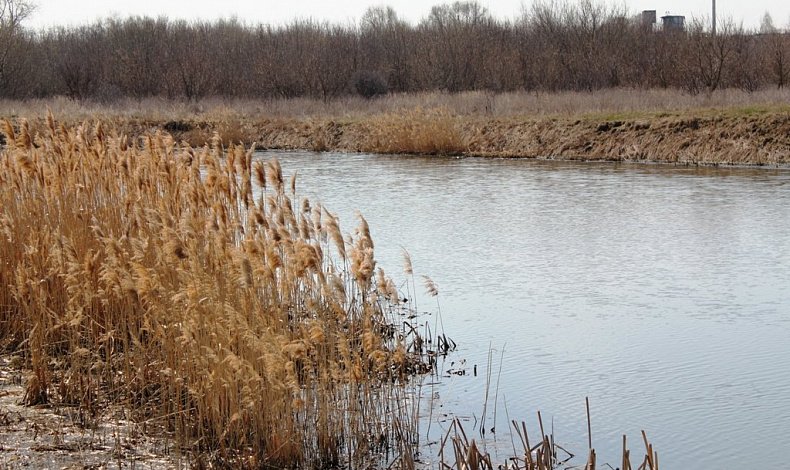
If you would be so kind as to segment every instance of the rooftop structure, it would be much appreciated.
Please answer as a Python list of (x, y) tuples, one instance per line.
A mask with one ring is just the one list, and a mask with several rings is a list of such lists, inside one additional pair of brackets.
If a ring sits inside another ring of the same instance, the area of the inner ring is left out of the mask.
[(685, 16), (677, 15), (666, 15), (661, 17), (662, 23), (662, 28), (666, 31), (683, 31), (685, 27)]

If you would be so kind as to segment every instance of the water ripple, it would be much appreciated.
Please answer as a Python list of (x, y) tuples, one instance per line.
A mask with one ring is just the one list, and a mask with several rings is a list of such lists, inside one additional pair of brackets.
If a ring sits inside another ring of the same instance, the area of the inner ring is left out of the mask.
[[(418, 274), (429, 274), (439, 285), (445, 332), (460, 345), (455, 360), (465, 359), (467, 369), (477, 366), (478, 375), (452, 376), (436, 387), (443, 413), (480, 419), (484, 400), (489, 347), (493, 348), (492, 378), (496, 383), (501, 350), (505, 350), (496, 398), (512, 418), (525, 419), (535, 427), (535, 411), (541, 408), (548, 423), (552, 420), (562, 441), (581, 450), (586, 446), (584, 396), (592, 401), (594, 439), (602, 460), (616, 461), (622, 432), (628, 433), (636, 450), (640, 430), (644, 428), (662, 454), (662, 469), (785, 468), (790, 441), (785, 435), (790, 425), (790, 214), (790, 172), (783, 171), (517, 161), (276, 152), (286, 173), (297, 171), (306, 196), (321, 201), (340, 216), (344, 231), (351, 231), (354, 211), (359, 208), (369, 221), (379, 261), (391, 275), (400, 272), (400, 247), (408, 247)], [(418, 298), (421, 308), (435, 305), (432, 299)], [(498, 428), (507, 427), (500, 407)]]

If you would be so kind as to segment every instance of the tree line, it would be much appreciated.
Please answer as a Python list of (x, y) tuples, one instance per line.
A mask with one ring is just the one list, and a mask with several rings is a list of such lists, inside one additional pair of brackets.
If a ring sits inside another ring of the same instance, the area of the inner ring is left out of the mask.
[(391, 7), (371, 7), (356, 24), (333, 24), (311, 20), (297, 20), (285, 25), (251, 25), (235, 19), (199, 22), (143, 17), (101, 20), (89, 25), (35, 30), (24, 28), (24, 19), (33, 11), (24, 0), (1, 0), (0, 5), (0, 97), (18, 99), (63, 95), (76, 99), (106, 100), (160, 96), (175, 99), (197, 99), (208, 96), (272, 98), (307, 97), (328, 99), (356, 93), (368, 97), (390, 92), (448, 91), (587, 91), (616, 87), (667, 87), (697, 93), (732, 87), (748, 90), (785, 86), (790, 78), (790, 37), (776, 28), (767, 13), (758, 31), (749, 31), (731, 21), (720, 22), (715, 36), (703, 20), (690, 20), (684, 30), (662, 31), (619, 6), (588, 0), (571, 3), (540, 0), (525, 9), (520, 17), (508, 21), (496, 18), (477, 2), (467, 1), (435, 6), (417, 25), (402, 20)]

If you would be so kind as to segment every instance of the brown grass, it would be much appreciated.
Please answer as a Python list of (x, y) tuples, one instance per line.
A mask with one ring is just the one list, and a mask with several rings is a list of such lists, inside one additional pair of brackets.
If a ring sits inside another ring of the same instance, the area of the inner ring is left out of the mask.
[(24, 101), (0, 101), (0, 114), (4, 116), (25, 116), (29, 118), (44, 118), (49, 109), (62, 119), (78, 121), (97, 118), (108, 119), (146, 119), (152, 121), (192, 120), (216, 122), (265, 117), (303, 120), (309, 118), (355, 119), (421, 109), (428, 110), (441, 110), (455, 116), (483, 116), (496, 118), (521, 117), (575, 117), (589, 115), (652, 115), (658, 113), (676, 113), (688, 111), (733, 109), (755, 110), (787, 109), (790, 104), (790, 90), (772, 88), (751, 92), (734, 89), (717, 90), (713, 93), (690, 94), (677, 89), (646, 89), (617, 88), (586, 92), (518, 92), (496, 93), (481, 91), (454, 93), (431, 92), (388, 95), (371, 100), (352, 96), (327, 101), (307, 98), (273, 99), (266, 100), (206, 98), (196, 103), (155, 98), (139, 99), (123, 99), (113, 103), (96, 103), (88, 101), (76, 101), (66, 98), (33, 99)]
[(366, 123), (370, 130), (368, 137), (361, 145), (361, 150), (366, 152), (387, 153), (447, 154), (458, 154), (466, 150), (456, 119), (444, 110), (424, 111), (420, 108), (410, 111), (374, 116)]
[(223, 149), (218, 136), (204, 148), (179, 147), (169, 135), (157, 132), (135, 140), (100, 122), (70, 127), (56, 123), (50, 114), (35, 135), (27, 121), (3, 122), (6, 143), (0, 163), (0, 348), (22, 357), (29, 368), (25, 403), (52, 403), (77, 407), (87, 423), (99, 418), (107, 403), (124, 406), (149, 429), (169, 435), (205, 463), (245, 467), (321, 466), (370, 461), (387, 450), (402, 451), (412, 443), (397, 441), (397, 436), (413, 435), (414, 420), (405, 379), (427, 367), (412, 344), (416, 337), (396, 327), (392, 313), (401, 307), (392, 283), (382, 272), (376, 277), (373, 243), (363, 217), (356, 232), (344, 239), (336, 219), (328, 210), (299, 197), (295, 181), (287, 182), (277, 161), (253, 162), (251, 150), (233, 144)]
[[(537, 442), (531, 441), (525, 422), (511, 421), (514, 455), (501, 465), (494, 462), (491, 455), (487, 452), (480, 450), (474, 438), (469, 438), (459, 418), (452, 421), (440, 444), (440, 468), (446, 469), (459, 468), (474, 470), (510, 469), (515, 470), (540, 470), (571, 469), (596, 470), (596, 468), (615, 468), (608, 464), (599, 465), (596, 452), (590, 440), (585, 466), (571, 466), (570, 461), (576, 457), (556, 442), (554, 435), (545, 433), (540, 412), (538, 412), (541, 433)], [(624, 470), (659, 470), (658, 453), (643, 430), (641, 434), (644, 450), (641, 460), (636, 460), (636, 468), (632, 462), (632, 454), (627, 445), (627, 438), (623, 434), (621, 459), (617, 468)]]
[(176, 141), (199, 147), (211, 143), (216, 134), (223, 141), (273, 149), (420, 154), (456, 154), (474, 156), (515, 157), (578, 160), (639, 161), (688, 164), (789, 165), (790, 157), (790, 90), (767, 90), (751, 93), (725, 89), (712, 94), (690, 95), (674, 90), (645, 90), (623, 89), (580, 93), (535, 94), (521, 93), (496, 94), (481, 92), (454, 94), (432, 93), (389, 96), (377, 99), (346, 98), (328, 102), (307, 100), (227, 101), (208, 99), (195, 104), (154, 99), (99, 105), (57, 99), (48, 101), (0, 102), (0, 111), (8, 116), (29, 115), (31, 135), (46, 132), (46, 114), (49, 105), (72, 126), (96, 115), (129, 136), (142, 136), (160, 129), (171, 134)]

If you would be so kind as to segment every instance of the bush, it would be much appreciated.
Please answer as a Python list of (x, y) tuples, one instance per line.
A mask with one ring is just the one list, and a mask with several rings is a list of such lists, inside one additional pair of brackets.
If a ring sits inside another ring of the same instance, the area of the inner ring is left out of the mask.
[(387, 94), (389, 90), (387, 82), (384, 76), (378, 72), (362, 71), (354, 75), (353, 82), (354, 89), (357, 93), (367, 99), (370, 99), (379, 95), (383, 95)]

